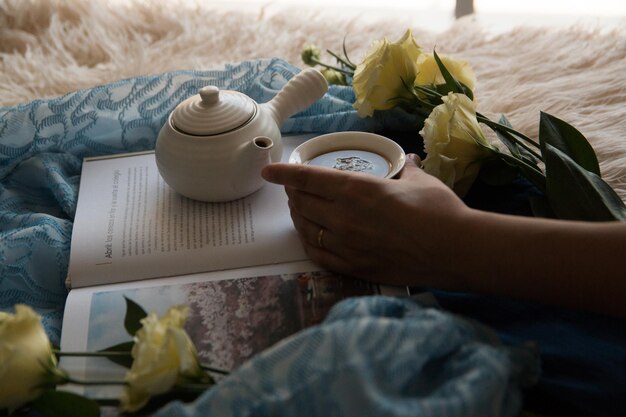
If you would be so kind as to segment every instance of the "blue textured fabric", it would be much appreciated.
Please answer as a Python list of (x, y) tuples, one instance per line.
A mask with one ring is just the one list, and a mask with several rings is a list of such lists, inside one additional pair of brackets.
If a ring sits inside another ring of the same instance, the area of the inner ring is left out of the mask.
[[(64, 285), (68, 264), (72, 225), (76, 205), (81, 165), (83, 157), (153, 149), (159, 131), (169, 114), (178, 103), (207, 85), (243, 92), (259, 102), (268, 102), (299, 69), (281, 60), (248, 61), (213, 71), (179, 71), (158, 75), (134, 78), (75, 92), (58, 98), (34, 101), (24, 105), (0, 109), (0, 309), (7, 310), (17, 303), (28, 303), (42, 315), (45, 327), (52, 341), (58, 344), (66, 293)], [(351, 129), (368, 130), (380, 127), (379, 120), (358, 118), (352, 107), (354, 97), (351, 88), (333, 86), (322, 99), (305, 111), (287, 120), (282, 133), (326, 132)]]
[(361, 416), (465, 417), (518, 416), (522, 402), (520, 386), (533, 382), (537, 375), (538, 361), (531, 349), (506, 347), (497, 343), (497, 337), (487, 329), (440, 310), (422, 307), (413, 300), (382, 297), (363, 297), (345, 300), (334, 307), (322, 325), (307, 329), (283, 341), (247, 362), (190, 405), (174, 402), (160, 410), (154, 417), (177, 416), (183, 417), (208, 416), (232, 417), (299, 416)]
[(528, 341), (536, 341), (539, 347), (542, 364), (542, 376), (537, 384), (525, 393), (525, 407), (546, 416), (576, 416), (621, 417), (626, 416), (626, 320), (573, 311), (567, 309), (544, 306), (506, 298), (436, 291), (435, 295), (443, 308), (473, 318), (495, 329), (503, 342), (514, 345)]

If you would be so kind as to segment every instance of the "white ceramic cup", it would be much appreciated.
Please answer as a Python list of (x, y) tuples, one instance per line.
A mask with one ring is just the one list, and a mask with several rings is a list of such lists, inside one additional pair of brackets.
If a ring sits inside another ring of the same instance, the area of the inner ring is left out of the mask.
[(405, 154), (402, 148), (393, 140), (377, 134), (358, 131), (346, 131), (321, 135), (308, 140), (296, 148), (290, 155), (289, 163), (317, 165), (342, 170), (365, 173), (384, 178), (392, 178), (400, 172), (405, 162)]

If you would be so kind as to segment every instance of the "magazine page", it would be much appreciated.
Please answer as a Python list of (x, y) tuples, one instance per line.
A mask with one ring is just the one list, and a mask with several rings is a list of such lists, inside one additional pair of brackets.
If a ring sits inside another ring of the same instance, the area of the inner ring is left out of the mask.
[[(258, 191), (245, 198), (223, 203), (206, 203), (186, 198), (173, 191), (159, 175), (153, 152), (132, 155), (86, 160), (83, 166), (77, 209), (72, 237), (69, 273), (72, 288), (87, 286), (250, 266), (302, 260), (307, 258), (292, 224), (283, 187), (267, 183)], [(283, 160), (287, 159), (293, 149), (311, 135), (283, 137)]]
[[(61, 346), (63, 351), (98, 351), (133, 339), (125, 332), (124, 323), (127, 298), (140, 305), (145, 311), (163, 315), (171, 306), (183, 304), (189, 306), (189, 316), (186, 325), (186, 330), (196, 345), (202, 362), (221, 369), (232, 370), (257, 353), (302, 329), (321, 322), (334, 304), (346, 297), (394, 292), (401, 295), (405, 289), (380, 288), (376, 285), (324, 271), (310, 261), (298, 262), (188, 275), (180, 277), (75, 289), (68, 296), (64, 318)], [(123, 380), (125, 369), (104, 358), (64, 357), (60, 366), (82, 379)], [(88, 394), (105, 397), (118, 396), (119, 386), (93, 388)]]

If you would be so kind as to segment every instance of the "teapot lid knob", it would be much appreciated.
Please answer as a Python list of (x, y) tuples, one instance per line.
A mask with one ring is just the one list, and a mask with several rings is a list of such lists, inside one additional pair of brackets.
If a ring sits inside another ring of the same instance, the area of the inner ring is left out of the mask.
[(219, 88), (215, 86), (207, 86), (200, 89), (199, 92), (202, 102), (202, 104), (209, 105), (216, 104), (219, 100)]

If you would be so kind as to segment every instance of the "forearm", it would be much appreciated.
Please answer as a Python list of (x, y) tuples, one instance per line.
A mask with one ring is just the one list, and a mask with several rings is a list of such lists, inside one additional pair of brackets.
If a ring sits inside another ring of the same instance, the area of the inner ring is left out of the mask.
[(418, 169), (417, 158), (410, 157), (397, 180), (384, 180), (369, 176), (305, 165), (271, 164), (263, 170), (265, 180), (285, 186), (289, 196), (292, 219), (310, 258), (322, 266), (340, 273), (391, 285), (408, 285), (503, 295), (626, 317), (626, 249), (626, 223), (594, 223), (572, 222), (502, 215), (469, 209), (444, 183)]
[(464, 237), (458, 237), (467, 243), (457, 245), (461, 249), (454, 273), (461, 275), (469, 291), (510, 296), (551, 304), (558, 304), (575, 308), (626, 317), (626, 232), (626, 223), (597, 223), (571, 222), (520, 217), (473, 211), (469, 215), (472, 220), (464, 222)]

